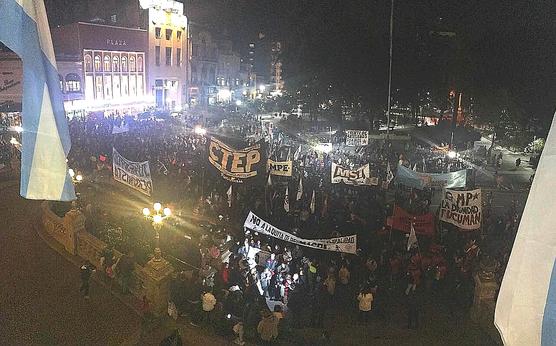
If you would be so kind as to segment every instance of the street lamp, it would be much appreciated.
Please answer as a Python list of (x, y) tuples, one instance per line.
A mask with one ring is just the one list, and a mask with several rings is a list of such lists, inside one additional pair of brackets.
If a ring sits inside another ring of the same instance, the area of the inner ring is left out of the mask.
[(200, 126), (196, 126), (194, 129), (194, 133), (198, 135), (202, 136), (206, 135), (207, 131), (207, 130)]
[(71, 178), (73, 183), (76, 184), (81, 183), (83, 180), (83, 176), (78, 171), (77, 175), (74, 170), (70, 168), (69, 167), (68, 172)]
[(162, 260), (160, 245), (160, 231), (162, 227), (163, 220), (171, 215), (171, 211), (169, 207), (163, 208), (161, 203), (157, 202), (153, 204), (153, 212), (148, 208), (143, 208), (142, 213), (145, 218), (150, 221), (155, 231), (155, 240), (156, 242), (154, 252), (154, 261), (158, 262)]

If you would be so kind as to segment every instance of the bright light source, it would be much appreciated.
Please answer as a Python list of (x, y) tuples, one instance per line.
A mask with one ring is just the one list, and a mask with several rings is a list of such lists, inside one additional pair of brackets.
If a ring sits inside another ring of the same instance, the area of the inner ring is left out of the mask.
[(236, 100), (235, 104), (236, 102), (236, 106), (241, 106), (242, 105), (242, 101), (240, 100)]
[(154, 210), (158, 212), (159, 211), (160, 211), (162, 207), (161, 203), (157, 202), (155, 203), (154, 204)]
[(164, 208), (163, 210), (163, 214), (166, 216), (170, 216), (171, 215), (171, 211), (170, 208)]
[(11, 129), (9, 130), (19, 133), (23, 132), (23, 128), (20, 126), (13, 126), (9, 128)]
[(315, 150), (326, 153), (330, 153), (332, 150), (332, 143), (318, 143), (314, 148)]
[(68, 168), (68, 172), (71, 178), (72, 176), (72, 179), (75, 175), (75, 174), (74, 170), (70, 168), (69, 170)]
[(75, 176), (77, 182), (81, 182), (83, 180), (83, 176), (79, 174), (77, 174), (76, 177)]
[(453, 159), (453, 157), (454, 159), (457, 155), (455, 151), (449, 151), (447, 155), (448, 155), (448, 157)]
[(148, 208), (143, 208), (142, 212), (144, 216), (146, 216), (150, 215), (150, 209)]
[(181, 105), (177, 105), (174, 107), (174, 111), (177, 112), (181, 112), (183, 109)]
[(202, 135), (202, 136), (206, 134), (207, 130), (199, 126), (196, 126), (194, 129), (194, 133), (198, 135)]
[(266, 88), (265, 85), (260, 85), (259, 88), (260, 92), (264, 92)]
[(163, 216), (156, 214), (158, 215), (154, 215), (153, 218), (153, 222), (158, 224), (161, 223), (163, 218), (161, 217)]
[(10, 143), (14, 145), (18, 145), (19, 143), (13, 136), (10, 140)]
[(229, 102), (231, 98), (231, 91), (228, 89), (220, 89), (218, 92), (217, 96), (219, 101), (222, 102)]
[(247, 90), (244, 90), (242, 93), (244, 96), (247, 95), (248, 91), (247, 93)]

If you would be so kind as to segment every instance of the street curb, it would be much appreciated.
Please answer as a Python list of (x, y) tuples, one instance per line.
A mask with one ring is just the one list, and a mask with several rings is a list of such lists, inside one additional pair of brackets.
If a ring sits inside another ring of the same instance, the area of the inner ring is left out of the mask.
[[(44, 232), (43, 228), (39, 220), (34, 227), (37, 234), (49, 247), (55, 251), (65, 259), (69, 262), (73, 264), (77, 267), (81, 266), (84, 260), (80, 257), (76, 255), (71, 255), (55, 240), (51, 236)], [(100, 278), (93, 275), (92, 278), (94, 282), (98, 283), (106, 289), (108, 290), (111, 295), (115, 297), (121, 302), (132, 310), (144, 321), (145, 319), (141, 311), (135, 305), (130, 302), (117, 292), (110, 289), (109, 285)]]

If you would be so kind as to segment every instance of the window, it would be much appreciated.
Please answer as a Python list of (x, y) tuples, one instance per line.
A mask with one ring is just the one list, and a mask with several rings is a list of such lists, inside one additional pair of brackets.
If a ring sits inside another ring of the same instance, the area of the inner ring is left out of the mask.
[(91, 55), (87, 54), (86, 54), (84, 58), (85, 72), (91, 72), (92, 70), (92, 60)]
[(166, 47), (165, 51), (166, 53), (166, 66), (171, 66), (172, 58), (172, 48), (170, 47)]
[(94, 63), (95, 71), (98, 71), (96, 72), (102, 71), (102, 68), (101, 59), (100, 55), (95, 55), (94, 59)]
[(143, 58), (142, 56), (138, 56), (137, 61), (137, 71), (139, 72), (143, 72)]
[(181, 66), (181, 48), (177, 48), (176, 51), (176, 64), (177, 66)]
[(127, 56), (123, 55), (121, 59), (121, 68), (122, 72), (126, 72), (128, 71), (127, 60)]
[(120, 70), (119, 56), (115, 55), (114, 55), (112, 59), (112, 71), (117, 72), (121, 71)]
[(161, 29), (160, 27), (156, 27), (155, 30), (155, 35), (156, 39), (160, 39), (161, 37)]
[(75, 93), (77, 92), (81, 92), (81, 81), (80, 76), (74, 73), (71, 73), (66, 75), (66, 88), (67, 92), (71, 92)]
[(155, 62), (156, 66), (160, 66), (160, 46), (155, 46)]
[(104, 71), (107, 72), (111, 71), (111, 61), (110, 56), (111, 55), (108, 54), (104, 55)]
[(64, 91), (64, 83), (63, 78), (60, 74), (59, 76), (59, 83), (60, 89), (63, 93)]
[(113, 15), (111, 15), (111, 22), (116, 23), (117, 19), (117, 15), (115, 14)]
[(135, 72), (136, 70), (136, 60), (134, 55), (130, 55), (129, 60), (130, 68), (130, 72)]
[(180, 41), (181, 39), (182, 31), (178, 31), (176, 32), (177, 38), (177, 40)]
[(166, 40), (171, 40), (172, 36), (172, 29), (166, 29), (165, 31), (166, 35), (165, 33)]

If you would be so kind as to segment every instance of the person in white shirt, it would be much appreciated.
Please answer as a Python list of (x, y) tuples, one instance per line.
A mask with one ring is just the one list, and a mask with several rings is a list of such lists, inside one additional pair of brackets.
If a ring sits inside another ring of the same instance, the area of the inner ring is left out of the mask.
[(369, 319), (371, 313), (372, 307), (372, 303), (374, 298), (370, 288), (367, 287), (362, 290), (359, 294), (357, 298), (359, 302), (359, 320), (364, 322), (367, 323)]

